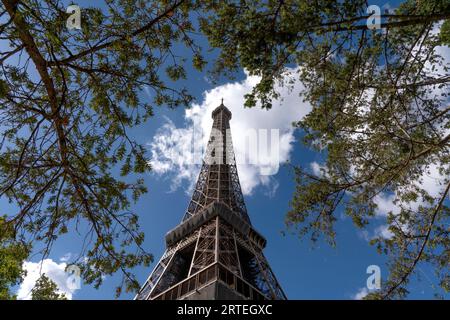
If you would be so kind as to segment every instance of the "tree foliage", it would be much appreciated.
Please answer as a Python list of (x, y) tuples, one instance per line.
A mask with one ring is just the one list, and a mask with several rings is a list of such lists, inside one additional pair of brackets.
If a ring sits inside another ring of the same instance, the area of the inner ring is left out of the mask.
[[(165, 105), (171, 107), (190, 104), (192, 97), (182, 88), (172, 82), (185, 77), (184, 58), (177, 55), (174, 46), (184, 45), (192, 51), (194, 67), (201, 68), (204, 63), (199, 48), (190, 37), (192, 26), (188, 15), (194, 4), (188, 1), (108, 0), (101, 6), (82, 9), (82, 30), (68, 30), (65, 23), (69, 16), (59, 0), (1, 0), (0, 5), (0, 44), (3, 49), (0, 55), (0, 197), (14, 204), (20, 210), (8, 214), (6, 225), (14, 229), (16, 239), (26, 239), (44, 244), (43, 257), (47, 256), (55, 240), (70, 230), (77, 231), (82, 236), (81, 261), (75, 261), (81, 268), (84, 280), (98, 287), (104, 276), (121, 270), (124, 276), (122, 283), (128, 291), (139, 287), (130, 269), (138, 265), (148, 265), (153, 257), (141, 247), (144, 237), (139, 227), (137, 214), (130, 211), (130, 204), (147, 191), (142, 178), (132, 182), (125, 176), (142, 174), (150, 170), (144, 147), (130, 137), (126, 131), (153, 116), (153, 106)], [(147, 89), (152, 95), (152, 101), (144, 101), (139, 93)], [(114, 168), (120, 168), (121, 179), (111, 173)]]
[[(202, 20), (202, 27), (213, 45), (221, 50), (215, 69), (216, 74), (232, 73), (242, 67), (262, 78), (246, 98), (246, 107), (270, 108), (272, 99), (279, 96), (274, 87), (276, 81), (289, 86), (291, 77), (298, 77), (305, 86), (302, 98), (312, 105), (312, 111), (295, 125), (304, 132), (303, 143), (326, 157), (320, 174), (315, 174), (305, 167), (294, 166), (296, 189), (286, 221), (300, 236), (310, 235), (314, 241), (324, 236), (331, 244), (335, 243), (335, 222), (338, 218), (337, 209), (342, 207), (358, 228), (367, 228), (377, 215), (377, 198), (392, 195), (395, 208), (387, 213), (388, 237), (378, 236), (371, 241), (379, 251), (388, 255), (390, 274), (381, 291), (371, 295), (371, 298), (403, 298), (407, 293), (407, 283), (419, 263), (426, 262), (433, 266), (442, 287), (448, 291), (449, 287), (448, 267), (450, 243), (448, 224), (449, 208), (445, 201), (450, 189), (450, 136), (449, 61), (444, 60), (441, 47), (449, 44), (450, 3), (444, 0), (428, 1), (404, 1), (395, 11), (382, 14), (381, 29), (370, 29), (366, 23), (369, 17), (366, 1), (321, 1), (290, 0), (286, 1), (231, 1), (209, 4), (209, 15)], [(440, 173), (442, 185), (438, 194), (433, 194), (420, 182), (431, 170)], [(297, 74), (286, 74), (287, 66), (299, 65)]]
[(58, 293), (58, 288), (55, 282), (54, 282), (44, 274), (37, 280), (35, 285), (31, 291), (31, 300), (68, 300), (64, 293)]
[[(373, 239), (375, 247), (390, 257), (390, 276), (377, 298), (403, 297), (407, 292), (406, 286), (418, 263), (425, 261), (433, 265), (444, 288), (449, 288), (447, 265), (449, 259), (448, 208), (444, 200), (449, 191), (450, 102), (448, 96), (450, 77), (439, 48), (449, 44), (450, 3), (446, 0), (424, 1), (405, 0), (395, 11), (382, 15), (382, 30), (368, 29), (367, 1), (358, 0), (330, 1), (287, 0), (249, 1), (183, 1), (106, 0), (104, 7), (82, 8), (82, 31), (68, 31), (65, 26), (68, 15), (59, 0), (0, 0), (0, 45), (5, 49), (0, 52), (0, 195), (20, 209), (8, 215), (2, 229), (12, 231), (12, 242), (36, 241), (44, 243), (43, 256), (48, 255), (55, 240), (70, 230), (79, 231), (84, 240), (80, 256), (87, 258), (78, 262), (85, 281), (99, 287), (104, 276), (122, 270), (124, 286), (129, 290), (139, 287), (130, 269), (141, 264), (148, 265), (153, 257), (141, 247), (144, 236), (140, 230), (136, 213), (130, 211), (131, 200), (136, 200), (147, 191), (141, 178), (131, 183), (129, 178), (148, 171), (145, 149), (128, 135), (127, 130), (152, 117), (154, 105), (180, 106), (189, 104), (193, 100), (186, 90), (172, 83), (187, 76), (183, 65), (187, 57), (178, 57), (176, 47), (182, 44), (192, 51), (192, 66), (201, 70), (206, 62), (193, 37), (193, 19), (198, 16), (200, 29), (219, 52), (213, 74), (230, 76), (242, 67), (262, 79), (246, 97), (246, 106), (269, 108), (278, 94), (274, 89), (276, 81), (288, 86), (294, 75), (306, 86), (302, 97), (313, 106), (312, 112), (295, 125), (304, 131), (304, 144), (327, 156), (321, 174), (313, 174), (306, 168), (295, 166), (296, 189), (286, 223), (314, 240), (323, 235), (334, 244), (336, 210), (342, 206), (358, 227), (365, 229), (377, 214), (377, 196), (393, 195), (398, 209), (388, 213), (387, 221), (391, 237)], [(419, 181), (430, 169), (437, 170), (444, 179), (439, 195), (430, 194)], [(151, 104), (141, 99), (140, 90), (151, 90), (153, 99)], [(286, 66), (299, 65), (298, 74), (286, 74)], [(118, 167), (123, 179), (111, 173)], [(13, 283), (17, 277), (12, 276), (7, 283)]]
[(20, 283), (27, 272), (22, 267), (23, 260), (27, 258), (30, 250), (30, 246), (24, 243), (15, 240), (13, 229), (10, 227), (5, 226), (5, 218), (0, 216), (0, 227), (2, 231), (0, 234), (0, 300), (9, 300), (17, 298), (11, 291), (11, 287), (12, 287)]

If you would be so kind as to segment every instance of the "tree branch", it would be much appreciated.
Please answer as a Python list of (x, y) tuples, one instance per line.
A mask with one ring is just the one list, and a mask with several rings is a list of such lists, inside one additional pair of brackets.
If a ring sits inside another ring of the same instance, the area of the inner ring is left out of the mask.
[[(101, 50), (112, 46), (125, 40), (125, 35), (119, 38), (97, 46), (91, 48), (80, 52), (67, 58), (64, 58), (58, 61), (62, 64), (67, 64), (79, 59), (85, 56), (96, 52)], [(161, 20), (166, 17), (182, 4), (186, 0), (182, 0), (177, 2), (171, 6), (162, 13), (153, 19), (145, 25), (131, 33), (131, 37), (134, 37), (148, 30)], [(48, 65), (52, 66), (56, 64), (56, 62), (49, 62)]]
[(450, 188), (450, 182), (446, 188), (440, 199), (438, 204), (435, 209), (432, 215), (426, 234), (419, 251), (417, 255), (412, 264), (401, 278), (399, 282), (398, 282), (390, 288), (387, 291), (382, 297), (383, 299), (387, 299), (396, 289), (404, 283), (411, 274), (419, 261), (422, 255), (426, 245), (428, 242), (431, 232), (433, 226), (437, 215), (441, 208), (446, 197), (449, 192)]

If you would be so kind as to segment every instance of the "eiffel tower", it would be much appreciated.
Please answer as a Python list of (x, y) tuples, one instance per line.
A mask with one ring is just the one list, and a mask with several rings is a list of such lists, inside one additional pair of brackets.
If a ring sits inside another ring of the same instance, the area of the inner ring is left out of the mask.
[(200, 173), (190, 202), (181, 223), (175, 228), (167, 233), (165, 239), (167, 249), (135, 298), (139, 300), (213, 300), (217, 299), (234, 300), (252, 300), (287, 299), (263, 253), (266, 242), (265, 238), (255, 230), (251, 224), (244, 201), (239, 181), (230, 132), (230, 121), (232, 113), (224, 106), (223, 101), (212, 113), (213, 125)]

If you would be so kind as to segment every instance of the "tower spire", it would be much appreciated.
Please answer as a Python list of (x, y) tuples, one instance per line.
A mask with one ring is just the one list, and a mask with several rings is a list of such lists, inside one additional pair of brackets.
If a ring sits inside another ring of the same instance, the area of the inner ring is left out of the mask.
[(287, 299), (263, 253), (267, 241), (252, 227), (246, 208), (239, 181), (232, 144), (230, 129), (231, 113), (226, 106), (222, 103), (212, 113), (213, 125), (198, 179), (186, 212), (181, 223), (166, 234), (166, 250), (135, 299), (153, 300), (186, 299), (251, 299), (255, 300), (266, 299)]
[(237, 170), (233, 148), (230, 129), (230, 121), (232, 114), (224, 104), (222, 98), (222, 104), (212, 112), (213, 124), (201, 170), (185, 215), (183, 221), (202, 211), (206, 207), (215, 202), (219, 202), (224, 204), (248, 223), (250, 222), (242, 193)]

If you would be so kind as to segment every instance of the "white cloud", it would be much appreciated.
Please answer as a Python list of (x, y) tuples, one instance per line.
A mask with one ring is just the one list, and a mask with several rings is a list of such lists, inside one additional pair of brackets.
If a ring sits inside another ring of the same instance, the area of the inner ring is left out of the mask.
[(58, 263), (50, 259), (44, 259), (44, 260), (37, 262), (26, 261), (22, 264), (27, 273), (17, 292), (17, 298), (21, 300), (27, 300), (31, 299), (31, 291), (34, 287), (36, 282), (43, 273), (54, 282), (58, 285), (59, 293), (64, 293), (68, 299), (72, 299), (73, 294), (75, 290), (70, 286), (69, 275), (66, 271), (67, 264), (64, 262)]
[[(374, 239), (377, 238), (391, 239), (394, 235), (389, 229), (389, 225), (385, 224), (382, 224), (375, 227), (370, 230), (359, 230), (357, 234), (360, 237), (366, 241), (369, 242)], [(403, 231), (408, 231), (408, 229), (405, 224), (402, 227)]]
[(374, 201), (377, 205), (377, 207), (376, 212), (377, 216), (381, 216), (385, 217), (387, 216), (389, 212), (391, 212), (395, 215), (396, 215), (400, 212), (400, 208), (396, 205), (394, 203), (396, 196), (391, 194), (392, 195), (383, 194), (379, 194), (374, 197)]
[[(292, 151), (294, 139), (294, 129), (291, 122), (299, 120), (311, 110), (309, 104), (302, 102), (298, 95), (305, 87), (298, 81), (294, 81), (294, 86), (282, 85), (278, 86), (277, 90), (280, 94), (280, 98), (274, 102), (271, 110), (262, 110), (259, 105), (253, 108), (244, 108), (244, 95), (250, 92), (253, 87), (260, 79), (256, 76), (247, 75), (243, 81), (224, 84), (203, 93), (203, 101), (199, 104), (194, 104), (185, 111), (185, 127), (177, 129), (172, 121), (166, 118), (166, 123), (160, 128), (150, 144), (151, 158), (150, 162), (155, 173), (170, 178), (172, 191), (180, 187), (183, 183), (187, 183), (190, 189), (196, 181), (202, 156), (197, 149), (205, 146), (209, 137), (212, 125), (211, 113), (220, 104), (221, 98), (232, 113), (232, 118), (230, 123), (233, 143), (241, 186), (244, 194), (249, 195), (259, 186), (263, 186), (267, 195), (273, 195), (278, 185), (274, 176), (262, 174), (264, 169), (274, 169), (272, 164), (289, 160)], [(259, 133), (258, 129), (268, 129), (268, 152), (266, 156), (260, 157), (258, 163), (248, 164), (249, 149), (247, 145), (248, 130), (255, 130)], [(279, 145), (274, 144), (271, 138), (271, 129), (279, 129)], [(295, 76), (297, 68), (287, 70)], [(275, 152), (276, 148), (280, 152)]]
[(389, 230), (389, 226), (387, 225), (382, 225), (375, 228), (374, 232), (374, 236), (377, 237), (381, 237), (385, 239), (390, 239), (395, 235)]
[(325, 165), (322, 165), (315, 161), (311, 163), (310, 162), (310, 167), (314, 174), (319, 177), (327, 176), (327, 169)]
[(72, 253), (68, 252), (70, 253), (67, 253), (61, 257), (60, 257), (59, 261), (62, 262), (68, 262), (72, 257)]
[(192, 151), (193, 128), (176, 128), (174, 123), (170, 119), (166, 118), (166, 122), (157, 132), (150, 144), (151, 154), (151, 159), (152, 171), (160, 175), (170, 174), (171, 181), (171, 191), (175, 190), (180, 186), (183, 181), (189, 181), (189, 190), (195, 182), (198, 166), (192, 164), (194, 161)]
[(362, 300), (369, 292), (369, 290), (365, 287), (361, 288), (360, 288), (356, 294), (352, 295), (352, 299), (355, 300)]

